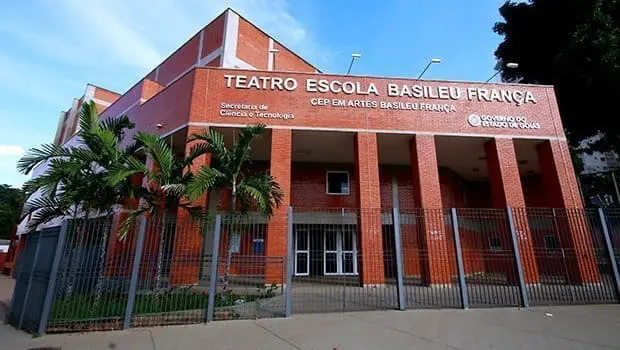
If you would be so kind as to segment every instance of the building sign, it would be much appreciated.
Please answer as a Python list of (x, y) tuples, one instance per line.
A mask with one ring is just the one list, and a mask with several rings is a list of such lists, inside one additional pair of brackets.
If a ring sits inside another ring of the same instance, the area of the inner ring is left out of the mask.
[[(314, 127), (357, 127), (362, 117), (366, 128), (402, 130), (424, 130), (434, 132), (465, 132), (464, 127), (473, 132), (488, 133), (492, 129), (501, 134), (515, 133), (519, 134), (555, 132), (540, 125), (551, 125), (552, 111), (547, 108), (548, 87), (535, 86), (471, 84), (460, 82), (445, 82), (363, 77), (356, 77), (290, 73), (284, 74), (261, 72), (223, 72), (214, 77), (214, 87), (219, 92), (215, 95), (216, 111), (220, 118), (238, 119), (252, 123), (310, 125)], [(455, 116), (449, 119), (436, 118), (440, 115)]]
[(520, 116), (487, 115), (482, 115), (472, 114), (468, 116), (468, 123), (473, 127), (493, 128), (516, 129), (540, 129), (540, 124), (535, 122), (528, 122), (527, 118)]
[[(383, 96), (392, 97), (405, 97), (413, 99), (442, 100), (448, 101), (453, 100), (463, 100), (483, 102), (501, 102), (519, 105), (531, 103), (536, 104), (537, 100), (532, 92), (527, 90), (472, 87), (466, 88), (450, 86), (436, 86), (417, 84), (404, 84), (386, 83), (382, 87), (373, 82), (366, 83), (346, 80), (306, 78), (301, 84), (295, 77), (285, 77), (235, 75), (225, 74), (226, 88), (280, 91), (294, 92), (301, 86), (308, 93), (364, 96), (377, 97)], [(365, 108), (375, 108), (378, 106), (365, 106)]]
[(253, 104), (231, 103), (222, 102), (220, 105), (220, 116), (225, 117), (257, 118), (276, 119), (281, 119), (286, 120), (295, 118), (294, 113), (284, 113), (268, 111), (268, 105), (263, 104), (257, 105)]

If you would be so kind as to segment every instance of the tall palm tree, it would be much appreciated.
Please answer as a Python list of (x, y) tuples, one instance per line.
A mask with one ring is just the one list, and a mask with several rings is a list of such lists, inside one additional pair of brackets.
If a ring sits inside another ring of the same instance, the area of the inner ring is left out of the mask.
[[(82, 105), (79, 118), (78, 144), (68, 146), (52, 144), (45, 144), (38, 148), (31, 149), (18, 163), (18, 170), (28, 175), (34, 168), (43, 163), (47, 163), (48, 167), (44, 173), (24, 183), (24, 191), (28, 199), (24, 207), (24, 214), (31, 214), (27, 229), (33, 232), (38, 226), (56, 218), (71, 217), (75, 219), (80, 216), (80, 222), (87, 223), (89, 217), (98, 216), (111, 217), (115, 205), (123, 202), (127, 198), (132, 197), (141, 189), (133, 185), (129, 178), (111, 185), (107, 180), (108, 170), (123, 162), (135, 152), (136, 146), (122, 147), (125, 132), (135, 126), (127, 116), (103, 119), (99, 117), (95, 103), (91, 101)], [(106, 246), (110, 227), (105, 227), (97, 231), (101, 237), (92, 237), (99, 247), (98, 258), (100, 274), (105, 264)], [(104, 279), (99, 278), (96, 287), (97, 298), (100, 297)], [(69, 280), (69, 295), (72, 284)]]
[[(265, 132), (265, 125), (254, 125), (243, 128), (231, 147), (227, 147), (224, 141), (223, 135), (211, 129), (192, 135), (190, 141), (203, 141), (215, 159), (211, 166), (202, 166), (188, 183), (187, 188), (187, 194), (190, 200), (198, 198), (210, 189), (230, 191), (230, 213), (233, 221), (238, 213), (246, 211), (250, 208), (255, 208), (263, 215), (272, 216), (275, 208), (280, 206), (283, 196), (280, 186), (271, 175), (265, 172), (256, 172), (251, 170), (251, 142)], [(228, 289), (229, 276), (231, 264), (233, 242), (239, 239), (239, 233), (233, 231), (236, 225), (231, 225), (228, 239), (226, 261), (224, 277), (224, 290)]]
[(170, 225), (170, 212), (178, 208), (188, 211), (193, 215), (197, 215), (201, 208), (194, 207), (182, 200), (185, 196), (187, 186), (193, 177), (191, 166), (196, 159), (209, 153), (207, 145), (202, 143), (194, 145), (185, 157), (179, 157), (174, 154), (172, 147), (167, 141), (154, 134), (145, 132), (138, 132), (134, 137), (137, 154), (148, 157), (157, 165), (156, 169), (150, 169), (144, 163), (134, 156), (126, 158), (125, 163), (117, 165), (110, 170), (107, 180), (113, 186), (131, 176), (141, 173), (147, 181), (141, 196), (141, 203), (139, 208), (130, 212), (129, 216), (122, 225), (120, 238), (124, 239), (137, 218), (141, 215), (146, 213), (153, 219), (160, 220), (161, 226), (156, 268), (156, 287), (160, 289), (166, 240), (172, 235)]
[(93, 214), (109, 213), (111, 209), (125, 199), (134, 195), (134, 191), (138, 190), (128, 178), (111, 185), (107, 182), (108, 170), (134, 153), (136, 146), (121, 147), (125, 131), (135, 126), (126, 116), (101, 120), (96, 109), (95, 103), (91, 101), (82, 106), (79, 117), (78, 144), (71, 146), (48, 144), (32, 149), (18, 161), (17, 167), (20, 172), (27, 175), (40, 164), (47, 163), (48, 167), (44, 173), (24, 183), (24, 191), (28, 199), (24, 207), (25, 214), (32, 214), (28, 226), (31, 231), (40, 225), (58, 217), (75, 216), (82, 212), (86, 217)]

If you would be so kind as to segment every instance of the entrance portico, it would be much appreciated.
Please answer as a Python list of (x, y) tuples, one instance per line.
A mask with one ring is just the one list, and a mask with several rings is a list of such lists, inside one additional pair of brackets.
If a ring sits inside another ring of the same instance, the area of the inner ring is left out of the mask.
[[(566, 143), (554, 104), (551, 87), (427, 81), (344, 76), (291, 73), (196, 69), (194, 91), (208, 91), (206, 99), (199, 99), (190, 120), (192, 127), (207, 127), (223, 131), (226, 139), (234, 140), (234, 130), (248, 124), (265, 123), (269, 131), (252, 149), (256, 168), (271, 172), (282, 188), (285, 199), (267, 225), (263, 256), (287, 256), (287, 207), (293, 207), (295, 274), (353, 274), (364, 285), (381, 285), (390, 276), (394, 260), (390, 210), (396, 206), (409, 219), (402, 236), (406, 256), (405, 271), (426, 284), (447, 284), (454, 278), (456, 264), (443, 253), (454, 250), (451, 232), (445, 217), (444, 208), (495, 208), (503, 212), (507, 206), (518, 208), (561, 205), (576, 207), (581, 206), (574, 178)], [(537, 283), (540, 274), (532, 252), (533, 234), (526, 218), (515, 222), (524, 263), (533, 267), (526, 271), (526, 282)], [(473, 233), (481, 249), (510, 249), (510, 239), (504, 232), (482, 237)], [(364, 94), (354, 91), (317, 90), (320, 79), (341, 86), (376, 86), (372, 93)], [(287, 87), (264, 89), (249, 83), (253, 76), (258, 81), (289, 81)], [(282, 282), (282, 272), (268, 266), (265, 275), (269, 281)], [(573, 224), (572, 234), (562, 242), (583, 240), (584, 231)], [(345, 212), (340, 221), (322, 218), (316, 212)], [(576, 269), (582, 281), (590, 278), (585, 270)], [(394, 86), (408, 93), (393, 94)], [(305, 214), (305, 222), (296, 223)], [(317, 91), (312, 89), (316, 79)]]

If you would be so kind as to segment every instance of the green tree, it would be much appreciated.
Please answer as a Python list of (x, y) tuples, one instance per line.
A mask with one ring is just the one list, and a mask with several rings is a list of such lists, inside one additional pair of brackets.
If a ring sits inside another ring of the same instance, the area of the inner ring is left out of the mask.
[[(57, 218), (72, 217), (76, 223), (87, 223), (91, 217), (103, 217), (110, 219), (115, 205), (137, 195), (142, 189), (132, 184), (130, 177), (112, 184), (108, 182), (109, 170), (123, 163), (135, 153), (136, 145), (123, 146), (123, 141), (126, 130), (132, 129), (134, 125), (127, 116), (113, 118), (101, 119), (97, 112), (95, 103), (91, 102), (83, 104), (79, 117), (78, 142), (73, 145), (46, 144), (31, 150), (18, 161), (18, 170), (27, 175), (37, 166), (46, 163), (47, 167), (44, 173), (24, 183), (24, 193), (29, 197), (24, 207), (25, 214), (32, 214), (28, 226), (28, 230), (34, 230), (40, 225)], [(103, 270), (110, 227), (110, 220), (105, 220), (106, 227), (96, 230), (98, 237), (91, 237), (99, 246), (98, 258), (99, 271)], [(97, 303), (101, 295), (103, 286), (103, 278), (99, 277), (96, 287)], [(72, 281), (68, 281), (66, 294), (70, 296), (72, 289)]]
[(114, 206), (135, 195), (135, 191), (140, 191), (140, 187), (134, 186), (128, 177), (112, 185), (107, 181), (109, 170), (117, 164), (122, 163), (135, 152), (136, 146), (121, 147), (125, 132), (135, 126), (126, 116), (101, 120), (97, 112), (95, 105), (92, 101), (83, 105), (79, 117), (78, 144), (66, 146), (46, 143), (39, 148), (33, 148), (18, 161), (18, 170), (26, 175), (39, 165), (47, 162), (47, 168), (44, 173), (26, 182), (23, 187), (25, 194), (28, 198), (24, 207), (25, 214), (32, 214), (28, 226), (31, 231), (40, 225), (58, 217), (76, 217), (81, 214), (86, 218), (94, 215), (111, 214)]
[(22, 190), (18, 188), (14, 188), (8, 185), (0, 185), (0, 239), (9, 239), (11, 236), (20, 218), (23, 206), (24, 199), (24, 195)]
[(620, 94), (620, 0), (533, 0), (526, 3), (507, 1), (499, 10), (504, 20), (495, 24), (494, 31), (505, 38), (494, 53), (501, 62), (519, 62), (519, 69), (506, 69), (500, 64), (503, 81), (554, 85), (562, 118), (569, 140), (574, 148), (583, 139), (599, 133), (603, 136), (600, 142), (595, 143), (590, 150), (609, 150), (620, 151), (620, 124), (612, 117), (616, 100)]
[[(242, 129), (232, 146), (227, 147), (221, 134), (212, 129), (195, 134), (191, 137), (191, 141), (204, 141), (214, 158), (211, 166), (201, 166), (187, 186), (187, 193), (190, 200), (194, 200), (206, 193), (209, 189), (224, 190), (230, 193), (230, 208), (231, 220), (235, 221), (236, 215), (255, 208), (263, 215), (272, 216), (275, 208), (280, 206), (283, 196), (280, 186), (271, 175), (265, 172), (256, 172), (251, 169), (251, 142), (265, 131), (265, 125), (253, 125)], [(228, 290), (229, 275), (233, 250), (240, 240), (240, 233), (233, 230), (238, 226), (233, 224), (230, 228), (227, 251), (224, 279), (224, 290)]]
[[(282, 198), (281, 189), (272, 176), (263, 172), (253, 172), (251, 168), (251, 142), (265, 131), (265, 125), (255, 125), (242, 129), (236, 141), (230, 148), (226, 146), (223, 135), (213, 130), (199, 133), (190, 136), (191, 147), (189, 153), (183, 157), (175, 156), (170, 144), (158, 136), (150, 133), (138, 133), (134, 138), (140, 153), (148, 156), (157, 166), (153, 171), (136, 157), (129, 157), (126, 163), (111, 169), (108, 179), (112, 186), (130, 176), (141, 174), (147, 179), (145, 190), (140, 207), (132, 212), (123, 226), (123, 237), (140, 215), (147, 213), (154, 218), (163, 214), (162, 221), (168, 220), (165, 214), (178, 208), (187, 211), (194, 217), (201, 217), (203, 206), (196, 206), (183, 200), (186, 196), (192, 203), (205, 194), (209, 189), (222, 190), (229, 190), (231, 194), (231, 204), (230, 213), (234, 220), (235, 214), (242, 214), (253, 208), (257, 208), (260, 213), (268, 216), (273, 215), (274, 208), (280, 205)], [(164, 230), (167, 225), (164, 221), (160, 236), (156, 282), (159, 287), (164, 243), (169, 231)], [(237, 232), (230, 232), (229, 236), (224, 281), (227, 289), (232, 252), (232, 243)], [(209, 153), (213, 158), (211, 166), (202, 166), (195, 174), (191, 170), (193, 163), (196, 159)]]
[(202, 208), (198, 206), (193, 206), (182, 199), (186, 196), (187, 186), (193, 178), (191, 167), (196, 159), (210, 152), (205, 143), (194, 144), (187, 155), (183, 157), (175, 155), (171, 145), (164, 139), (152, 133), (140, 132), (134, 136), (137, 153), (142, 157), (149, 157), (156, 166), (153, 170), (136, 156), (127, 157), (124, 163), (117, 163), (110, 171), (107, 178), (110, 185), (115, 186), (132, 176), (143, 176), (146, 182), (140, 197), (140, 204), (138, 208), (130, 212), (129, 216), (122, 224), (120, 232), (120, 240), (125, 238), (139, 216), (146, 214), (161, 225), (156, 270), (156, 287), (161, 288), (161, 278), (165, 245), (166, 241), (173, 235), (175, 222), (173, 215), (178, 209), (185, 210), (194, 216), (198, 216)]

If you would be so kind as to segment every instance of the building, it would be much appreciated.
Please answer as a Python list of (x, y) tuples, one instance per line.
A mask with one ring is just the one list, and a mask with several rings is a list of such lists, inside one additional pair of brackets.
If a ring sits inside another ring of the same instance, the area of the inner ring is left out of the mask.
[[(75, 115), (80, 102), (94, 99), (100, 107), (103, 118), (128, 114), (138, 131), (149, 131), (170, 139), (179, 154), (188, 150), (187, 139), (193, 132), (213, 127), (231, 141), (236, 131), (248, 124), (265, 123), (269, 133), (253, 147), (253, 158), (257, 167), (270, 171), (284, 190), (284, 204), (264, 226), (264, 240), (252, 240), (250, 254), (284, 257), (287, 251), (287, 208), (292, 206), (295, 213), (323, 212), (324, 216), (306, 215), (304, 221), (295, 222), (295, 275), (359, 275), (362, 285), (382, 284), (389, 273), (385, 247), (393, 243), (384, 232), (389, 220), (382, 215), (394, 207), (416, 216), (416, 232), (404, 233), (403, 249), (425, 249), (428, 255), (426, 264), (412, 258), (405, 265), (407, 274), (423, 276), (430, 283), (442, 284), (450, 280), (452, 266), (445, 267), (438, 254), (452, 248), (444, 223), (443, 208), (582, 208), (582, 203), (552, 86), (445, 81), (325, 74), (232, 10), (227, 9), (122, 95), (89, 85), (83, 98), (75, 101), (71, 110), (61, 115), (56, 142), (72, 142), (76, 130)], [(175, 263), (174, 254), (201, 254), (202, 245), (194, 232), (176, 230), (170, 274), (173, 285), (196, 282), (199, 266)], [(534, 246), (553, 247), (557, 242), (531, 227), (526, 220), (515, 222), (524, 259), (534, 260)], [(499, 250), (510, 246), (510, 238), (492, 232), (481, 239), (468, 240), (464, 231), (464, 244), (482, 245), (480, 249)], [(591, 258), (578, 258), (573, 266), (582, 282), (598, 280)], [(578, 250), (579, 230), (569, 224), (561, 244)], [(542, 262), (527, 270), (526, 282), (537, 283)], [(209, 195), (209, 205), (213, 210), (226, 205), (213, 193)], [(340, 225), (324, 224), (325, 214), (342, 216)], [(107, 254), (120, 254), (120, 243), (110, 242)], [(313, 252), (317, 252), (319, 264), (310, 266)], [(467, 266), (472, 273), (485, 267)], [(359, 213), (348, 218), (344, 213)], [(277, 276), (269, 280), (281, 282)]]
[(595, 136), (582, 140), (579, 144), (578, 151), (582, 151), (579, 154), (583, 167), (581, 174), (582, 175), (592, 174), (617, 170), (620, 166), (620, 158), (615, 152), (611, 151), (602, 152), (600, 151), (593, 151), (589, 153), (585, 150), (592, 144), (600, 139), (602, 135), (595, 135)]

